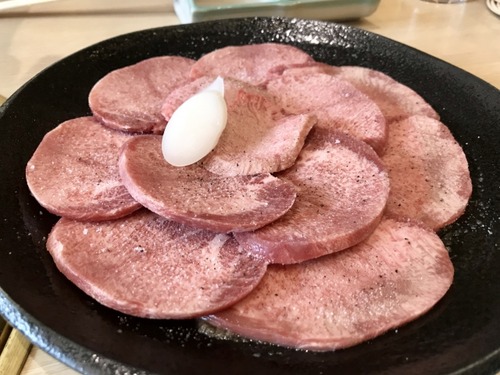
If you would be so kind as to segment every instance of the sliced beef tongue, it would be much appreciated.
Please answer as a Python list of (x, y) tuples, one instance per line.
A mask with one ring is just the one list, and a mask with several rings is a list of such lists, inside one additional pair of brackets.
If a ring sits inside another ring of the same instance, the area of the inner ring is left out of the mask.
[(235, 234), (236, 239), (246, 248), (267, 258), (270, 263), (291, 264), (345, 249), (365, 239), (377, 226), (384, 210), (389, 192), (389, 181), (388, 176), (379, 158), (372, 148), (365, 143), (344, 134), (321, 128), (313, 128), (295, 165), (276, 176), (295, 185), (297, 192), (297, 197), (293, 206), (286, 214), (272, 223), (255, 231)]
[(188, 75), (194, 60), (178, 56), (162, 56), (147, 59), (126, 67), (112, 71), (99, 80), (90, 91), (89, 98), (89, 104), (94, 116), (107, 126), (116, 129), (129, 132), (162, 134), (166, 124), (160, 112), (162, 103), (165, 97), (175, 88), (189, 80)]
[(386, 140), (386, 124), (384, 116), (376, 103), (347, 81), (319, 71), (314, 67), (306, 67), (302, 68), (287, 69), (281, 76), (270, 81), (265, 88), (274, 96), (287, 112), (295, 114), (314, 114), (317, 119), (317, 126), (338, 130), (358, 138), (368, 143), (378, 152), (383, 152)]
[[(388, 123), (397, 120), (414, 115), (421, 115), (437, 119), (439, 119), (439, 115), (422, 97), (409, 87), (395, 80), (382, 72), (367, 68), (358, 66), (342, 66), (336, 68), (336, 77), (343, 79), (349, 82), (370, 98), (378, 105), (385, 117)], [(333, 72), (331, 68), (325, 68), (331, 73)]]
[(294, 202), (296, 193), (293, 185), (269, 174), (229, 177), (213, 174), (197, 164), (180, 168), (169, 165), (163, 158), (161, 148), (161, 136), (146, 135), (138, 136), (124, 145), (119, 162), (119, 169), (124, 184), (135, 199), (154, 212), (167, 218), (197, 227), (220, 232), (235, 232), (253, 230), (274, 221), (288, 211)]
[(227, 309), (205, 318), (208, 322), (246, 337), (295, 348), (315, 350), (331, 350), (345, 348), (380, 335), (389, 330), (400, 326), (424, 314), (441, 299), (450, 287), (453, 277), (453, 267), (446, 249), (438, 236), (429, 229), (407, 221), (384, 219), (368, 239), (348, 250), (299, 264), (286, 266), (270, 265), (260, 285), (244, 299)]
[(219, 75), (225, 77), (230, 77), (255, 85), (265, 84), (270, 79), (282, 73), (285, 69), (290, 67), (310, 65), (314, 63), (313, 58), (303, 51), (293, 46), (284, 44), (272, 43), (264, 43), (239, 46), (231, 46), (218, 49), (203, 56), (195, 63), (191, 69), (191, 78), (197, 78), (207, 75)]
[(422, 221), (431, 228), (437, 230), (454, 221), (464, 212), (472, 191), (472, 185), (466, 157), (462, 149), (446, 126), (438, 120), (423, 116), (413, 116), (406, 119), (391, 123), (387, 149), (382, 159), (388, 169), (391, 182), (391, 190), (387, 206), (387, 212), (396, 215), (404, 215)]
[(170, 221), (144, 209), (118, 220), (93, 223), (74, 221), (63, 218), (56, 224), (48, 238), (47, 247), (59, 270), (70, 280), (86, 293), (104, 305), (127, 314), (141, 317), (164, 319), (179, 319), (195, 317), (225, 308), (245, 296), (258, 284), (266, 270), (266, 263), (242, 250), (231, 236), (192, 228)]
[(92, 117), (82, 117), (66, 121), (47, 133), (27, 164), (26, 171), (27, 184), (31, 192), (41, 205), (54, 214), (80, 220), (104, 220), (117, 218), (129, 214), (142, 206), (132, 198), (121, 182), (118, 170), (118, 159), (122, 145), (134, 136), (105, 128)]
[[(306, 114), (300, 115), (291, 115), (283, 114), (282, 108), (264, 89), (227, 77), (224, 84), (224, 95), (228, 110), (228, 118), (226, 127), (215, 149), (202, 160), (203, 166), (211, 172), (227, 176), (246, 175), (277, 172), (293, 165), (304, 143), (306, 137), (315, 122), (315, 118)], [(202, 77), (176, 90), (166, 98), (161, 111), (167, 121), (177, 107), (191, 96), (210, 83), (214, 77)]]

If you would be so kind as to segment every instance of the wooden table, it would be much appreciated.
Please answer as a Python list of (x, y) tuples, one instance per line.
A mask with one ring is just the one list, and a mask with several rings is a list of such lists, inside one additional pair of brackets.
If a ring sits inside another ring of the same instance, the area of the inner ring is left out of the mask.
[[(136, 30), (180, 23), (173, 11), (172, 0), (108, 0), (104, 2), (96, 0), (67, 0), (42, 4), (0, 14), (0, 94), (8, 96), (39, 71), (75, 51), (107, 38)], [(462, 4), (437, 4), (415, 0), (383, 0), (374, 14), (362, 20), (348, 23), (366, 29), (406, 44), (440, 58), (477, 76), (500, 89), (500, 18), (489, 12), (483, 0), (477, 0)], [(35, 347), (31, 351), (22, 371), (21, 375), (67, 375), (76, 373)]]

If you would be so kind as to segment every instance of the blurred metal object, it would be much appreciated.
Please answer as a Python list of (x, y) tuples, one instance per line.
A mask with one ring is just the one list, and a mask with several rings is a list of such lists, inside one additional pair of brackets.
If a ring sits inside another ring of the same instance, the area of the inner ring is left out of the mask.
[(379, 0), (266, 0), (174, 0), (174, 8), (177, 15), (182, 23), (187, 23), (217, 19), (262, 16), (272, 16), (295, 17), (307, 19), (334, 20), (342, 20), (355, 19), (368, 16), (374, 12), (381, 1)]

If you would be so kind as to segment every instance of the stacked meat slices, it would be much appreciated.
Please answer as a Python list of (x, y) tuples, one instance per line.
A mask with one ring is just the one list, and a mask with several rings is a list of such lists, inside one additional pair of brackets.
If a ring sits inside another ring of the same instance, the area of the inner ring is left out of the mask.
[[(417, 93), (382, 73), (359, 67), (336, 67), (320, 63), (298, 48), (277, 43), (221, 48), (196, 61), (176, 56), (155, 57), (109, 73), (94, 85), (88, 100), (94, 116), (67, 120), (46, 135), (26, 167), (26, 176), (31, 192), (45, 209), (62, 217), (51, 232), (46, 245), (58, 268), (78, 287), (104, 305), (134, 316), (171, 319), (200, 318), (243, 336), (298, 348), (329, 350), (348, 347), (399, 326), (425, 313), (446, 293), (453, 279), (453, 267), (444, 245), (434, 231), (456, 220), (464, 211), (472, 190), (467, 163), (462, 150), (437, 114)], [(182, 168), (170, 166), (161, 155), (161, 135), (172, 113), (186, 99), (209, 84), (216, 76), (224, 76), (228, 121), (217, 147), (198, 163)]]

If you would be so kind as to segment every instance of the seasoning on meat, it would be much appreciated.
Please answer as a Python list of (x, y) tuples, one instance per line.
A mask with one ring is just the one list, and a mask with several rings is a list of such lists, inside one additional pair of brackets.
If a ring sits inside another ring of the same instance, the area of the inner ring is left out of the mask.
[(253, 230), (274, 221), (288, 211), (294, 202), (296, 194), (293, 185), (269, 174), (230, 177), (213, 174), (197, 164), (180, 168), (172, 166), (164, 160), (161, 150), (161, 136), (145, 135), (138, 136), (125, 144), (119, 159), (119, 169), (124, 184), (132, 196), (139, 202), (154, 212), (167, 218), (197, 227), (220, 232), (235, 232)]
[[(224, 81), (224, 95), (227, 105), (228, 115), (226, 127), (219, 140), (217, 147), (202, 160), (203, 166), (213, 173), (229, 176), (276, 172), (290, 167), (295, 161), (310, 130), (316, 122), (315, 117), (305, 114), (296, 115), (284, 114), (281, 107), (264, 89), (227, 77)], [(161, 111), (167, 121), (178, 106), (212, 81), (213, 77), (203, 77), (179, 88), (166, 98)]]
[(149, 133), (162, 134), (166, 124), (160, 112), (161, 106), (164, 99), (173, 89), (188, 81), (188, 73), (194, 63), (194, 60), (178, 56), (161, 56), (144, 60), (132, 65), (112, 71), (99, 80), (90, 91), (89, 98), (89, 105), (95, 117), (99, 119), (105, 125), (118, 130), (137, 133)]
[[(319, 62), (295, 46), (273, 43), (223, 47), (196, 60), (172, 56), (155, 57), (109, 73), (93, 87), (88, 98), (94, 117), (77, 118), (62, 124), (45, 136), (26, 168), (27, 183), (36, 199), (52, 213), (62, 216), (48, 237), (47, 248), (60, 271), (79, 288), (105, 306), (138, 317), (162, 319), (185, 319), (202, 317), (215, 326), (249, 338), (301, 349), (332, 350), (349, 347), (380, 335), (421, 316), (435, 305), (451, 286), (454, 270), (447, 251), (435, 231), (457, 219), (465, 210), (472, 188), (465, 154), (432, 107), (418, 93), (381, 72), (362, 67), (334, 66)], [(199, 123), (178, 132), (203, 139), (194, 159), (168, 164), (162, 154), (161, 134), (177, 107), (218, 76), (224, 77), (224, 94), (229, 118), (218, 142), (202, 138)], [(112, 129), (133, 133), (154, 133), (142, 136), (123, 133)]]
[(298, 48), (290, 45), (274, 43), (263, 43), (238, 46), (230, 46), (217, 49), (203, 56), (192, 66), (190, 74), (192, 78), (198, 78), (204, 76), (219, 76), (237, 79), (253, 85), (261, 85), (266, 83), (270, 79), (282, 73), (286, 68), (310, 65), (314, 63), (313, 58), (305, 52)]
[(384, 219), (368, 239), (348, 250), (294, 265), (270, 265), (260, 284), (244, 299), (225, 310), (204, 318), (209, 322), (248, 338), (265, 341), (289, 347), (322, 351), (346, 348), (375, 337), (421, 316), (434, 306), (445, 294), (451, 285), (454, 271), (447, 250), (437, 235), (429, 229), (408, 221)]
[(313, 128), (294, 166), (276, 176), (291, 183), (296, 187), (297, 197), (294, 204), (288, 212), (276, 221), (255, 231), (235, 234), (236, 239), (246, 248), (267, 258), (270, 263), (279, 263), (284, 264), (295, 263), (345, 249), (362, 241), (375, 229), (379, 222), (385, 207), (389, 192), (389, 179), (381, 160), (369, 145), (352, 137), (326, 129)]
[(439, 119), (439, 114), (417, 93), (407, 86), (397, 81), (380, 71), (358, 66), (341, 66), (337, 68), (335, 76), (348, 81), (365, 94), (377, 104), (386, 118), (387, 123), (401, 119), (413, 115), (420, 115), (430, 117), (435, 119)]
[(268, 82), (266, 88), (280, 104), (286, 112), (294, 114), (311, 114), (317, 118), (317, 126), (336, 130), (346, 133), (364, 141), (372, 146), (378, 153), (382, 152), (385, 146), (387, 136), (385, 119), (381, 111), (374, 101), (348, 82), (332, 75), (313, 71), (314, 67), (287, 69), (281, 76)]
[(437, 230), (453, 222), (464, 213), (472, 192), (472, 186), (467, 159), (462, 149), (446, 126), (438, 120), (423, 116), (413, 116), (406, 119), (391, 123), (387, 147), (382, 159), (388, 170), (391, 183), (391, 190), (387, 205), (387, 213), (407, 216), (422, 221), (430, 227)]
[(121, 182), (118, 170), (118, 158), (121, 146), (134, 136), (106, 128), (91, 117), (82, 117), (69, 120), (61, 124), (46, 134), (31, 158), (27, 164), (26, 171), (27, 184), (31, 192), (38, 202), (50, 212), (57, 215), (80, 220), (104, 220), (117, 218), (128, 214), (142, 207), (130, 195)]
[(266, 270), (266, 264), (260, 259), (242, 250), (231, 236), (192, 228), (165, 219), (144, 209), (119, 220), (91, 223), (74, 221), (63, 218), (56, 224), (48, 238), (47, 247), (58, 268), (65, 276), (86, 293), (104, 305), (124, 313), (140, 317), (160, 319), (180, 319), (196, 317), (219, 310), (234, 303), (249, 293), (259, 282)]

